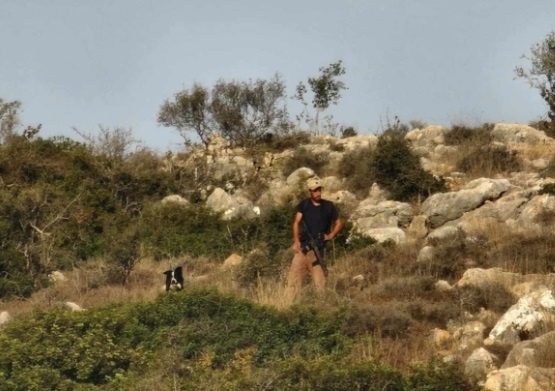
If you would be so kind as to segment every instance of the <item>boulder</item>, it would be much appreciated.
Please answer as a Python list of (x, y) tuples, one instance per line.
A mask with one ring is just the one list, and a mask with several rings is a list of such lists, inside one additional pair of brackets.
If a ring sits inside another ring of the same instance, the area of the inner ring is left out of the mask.
[(476, 349), (483, 346), (484, 334), (487, 328), (481, 321), (471, 321), (454, 330), (453, 335), (457, 344), (457, 350), (460, 356), (467, 357)]
[(301, 167), (289, 175), (286, 180), (286, 185), (293, 187), (302, 186), (306, 190), (306, 180), (316, 175), (314, 171), (307, 167)]
[(11, 320), (11, 317), (8, 311), (4, 311), (0, 312), (0, 326), (1, 326), (7, 323)]
[(254, 209), (254, 204), (240, 192), (238, 192), (233, 195), (228, 194), (226, 191), (220, 188), (216, 188), (208, 198), (206, 202), (207, 207), (217, 212), (223, 212), (223, 220), (229, 220), (238, 216), (249, 218), (256, 216)]
[(505, 144), (515, 144), (524, 143), (530, 145), (546, 143), (552, 143), (553, 140), (546, 136), (545, 132), (536, 129), (526, 125), (520, 124), (497, 123), (491, 132), (491, 134), (493, 141)]
[(522, 365), (511, 367), (493, 371), (489, 373), (486, 381), (483, 386), (484, 391), (552, 391), (555, 383), (555, 368), (532, 368)]
[(76, 303), (67, 301), (63, 303), (63, 306), (67, 309), (73, 312), (77, 312), (85, 310), (84, 309)]
[(469, 379), (476, 383), (484, 381), (486, 378), (488, 373), (492, 371), (497, 369), (498, 358), (492, 354), (482, 347), (480, 347), (472, 352), (465, 362), (464, 372), (468, 379)]
[(551, 331), (532, 340), (523, 341), (516, 344), (511, 350), (501, 368), (508, 368), (520, 365), (524, 365), (530, 367), (546, 367), (555, 368), (555, 331)]
[(59, 271), (52, 271), (48, 276), (49, 281), (54, 284), (62, 283), (66, 281), (67, 281), (67, 279), (63, 273)]
[(243, 260), (243, 258), (239, 255), (235, 253), (233, 253), (225, 260), (222, 266), (222, 268), (227, 269), (234, 268), (241, 265)]
[(484, 343), (490, 345), (498, 344), (502, 346), (513, 345), (521, 341), (541, 335), (546, 330), (552, 329), (555, 325), (555, 294), (553, 290), (547, 288), (543, 288), (524, 296), (503, 315), (492, 330)]
[(462, 190), (455, 192), (441, 193), (437, 193), (427, 198), (422, 205), (422, 213), (427, 217), (427, 223), (430, 228), (436, 228), (450, 221), (460, 218), (464, 213), (475, 209), (484, 204), (486, 200), (493, 200), (498, 198), (509, 189), (510, 185), (509, 181), (505, 179), (497, 179), (481, 178), (469, 182)]
[(173, 194), (175, 195), (169, 195), (165, 197), (161, 200), (161, 204), (173, 204), (182, 206), (186, 206), (189, 205), (189, 201), (181, 196), (177, 195)]
[(392, 241), (396, 244), (400, 244), (405, 242), (406, 238), (406, 234), (402, 229), (394, 227), (390, 227), (386, 228), (375, 228), (364, 230), (359, 230), (359, 233), (364, 236), (374, 238), (377, 242), (382, 243), (388, 241)]

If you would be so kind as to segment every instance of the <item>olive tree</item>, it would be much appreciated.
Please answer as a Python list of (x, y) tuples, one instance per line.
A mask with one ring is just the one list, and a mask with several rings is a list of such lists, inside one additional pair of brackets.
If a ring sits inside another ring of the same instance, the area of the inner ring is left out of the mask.
[(180, 135), (187, 141), (186, 131), (194, 131), (205, 146), (209, 144), (209, 137), (213, 130), (210, 107), (210, 94), (207, 88), (199, 84), (194, 84), (192, 88), (181, 91), (175, 94), (173, 101), (167, 100), (163, 103), (158, 114), (158, 122), (163, 126), (176, 128)]
[(243, 81), (226, 81), (222, 79), (218, 80), (211, 90), (196, 83), (191, 90), (187, 89), (176, 94), (173, 100), (166, 100), (159, 110), (158, 121), (162, 126), (175, 127), (187, 141), (185, 132), (194, 131), (204, 145), (208, 146), (211, 134), (218, 133), (227, 140), (239, 145), (245, 145), (260, 140), (265, 134), (286, 132), (289, 128), (288, 113), (284, 102), (286, 97), (285, 83), (277, 73), (272, 79), (266, 80), (262, 79)]
[(299, 121), (303, 120), (312, 126), (314, 134), (320, 133), (319, 122), (319, 116), (321, 112), (329, 108), (330, 104), (337, 104), (341, 96), (341, 91), (347, 89), (343, 81), (337, 79), (346, 73), (345, 69), (342, 65), (342, 60), (337, 61), (319, 69), (320, 73), (319, 77), (308, 77), (308, 84), (313, 95), (311, 103), (315, 111), (313, 119), (306, 109), (308, 105), (305, 99), (305, 95), (309, 92), (306, 86), (302, 81), (297, 86), (294, 98), (298, 100), (304, 105), (305, 109), (302, 114), (297, 117)]
[(548, 127), (551, 134), (555, 133), (555, 32), (553, 31), (546, 36), (544, 40), (536, 44), (531, 47), (531, 54), (529, 57), (525, 55), (522, 57), (530, 61), (530, 67), (527, 69), (518, 66), (515, 70), (516, 75), (527, 80), (532, 87), (538, 89), (541, 96), (548, 105), (548, 111), (547, 115), (549, 119)]

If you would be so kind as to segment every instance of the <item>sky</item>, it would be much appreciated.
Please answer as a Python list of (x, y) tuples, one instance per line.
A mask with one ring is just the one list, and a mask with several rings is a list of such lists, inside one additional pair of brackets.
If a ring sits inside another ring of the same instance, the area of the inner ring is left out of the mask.
[[(530, 65), (522, 56), (530, 53), (530, 48), (555, 30), (555, 0), (284, 0), (0, 0), (0, 98), (6, 101), (21, 101), (23, 126), (42, 124), (41, 137), (64, 136), (84, 141), (73, 129), (94, 136), (101, 127), (131, 129), (135, 138), (148, 147), (161, 152), (183, 149), (183, 138), (173, 129), (157, 125), (157, 114), (164, 101), (197, 82), (210, 88), (218, 79), (241, 81), (272, 78), (278, 72), (286, 83), (288, 95), (292, 96), (298, 83), (319, 75), (319, 69), (341, 59), (347, 72), (342, 79), (347, 87), (338, 103), (327, 111), (339, 125), (354, 127), (359, 134), (376, 134), (396, 116), (404, 123), (414, 120), (436, 125), (469, 124), (508, 122), (528, 123), (546, 114), (547, 108), (538, 92), (521, 79), (515, 79), (514, 67)], [(287, 98), (287, 105), (292, 116), (301, 112), (297, 102)]]

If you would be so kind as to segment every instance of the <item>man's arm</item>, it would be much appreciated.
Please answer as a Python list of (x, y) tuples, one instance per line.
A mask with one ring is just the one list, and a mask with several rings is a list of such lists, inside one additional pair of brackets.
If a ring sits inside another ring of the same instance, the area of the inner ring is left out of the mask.
[(293, 247), (294, 251), (299, 252), (301, 251), (301, 246), (299, 233), (300, 231), (300, 223), (303, 217), (302, 213), (298, 212), (297, 212), (292, 226), (293, 238), (294, 244), (293, 242)]
[(324, 236), (324, 240), (327, 241), (333, 239), (340, 231), (342, 227), (342, 222), (340, 218), (338, 217), (335, 221), (333, 225), (333, 227), (330, 233), (325, 235)]

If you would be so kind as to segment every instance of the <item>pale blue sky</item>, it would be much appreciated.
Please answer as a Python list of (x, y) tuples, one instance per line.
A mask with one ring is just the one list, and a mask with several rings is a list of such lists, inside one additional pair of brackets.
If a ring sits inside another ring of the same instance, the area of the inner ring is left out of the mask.
[[(270, 78), (277, 72), (284, 76), (290, 96), (298, 82), (318, 74), (318, 68), (342, 59), (347, 70), (344, 80), (348, 88), (339, 104), (330, 110), (338, 123), (354, 127), (363, 135), (380, 130), (380, 123), (397, 115), (402, 121), (419, 120), (432, 124), (499, 122), (527, 122), (538, 118), (548, 110), (539, 95), (521, 79), (514, 80), (514, 66), (527, 64), (520, 57), (555, 28), (555, 0), (345, 0), (341, 1), (323, 0), (203, 0), (0, 0), (0, 96), (5, 100), (20, 100), (23, 104), (22, 118), (25, 125), (43, 124), (42, 136), (63, 135), (80, 139), (70, 128), (75, 127), (86, 133), (97, 133), (99, 126), (132, 128), (136, 138), (156, 150), (178, 149), (182, 140), (174, 130), (158, 126), (156, 120), (158, 109), (165, 99), (197, 82), (210, 87), (220, 78), (231, 80)], [(293, 101), (289, 101), (291, 115), (298, 112)]]

